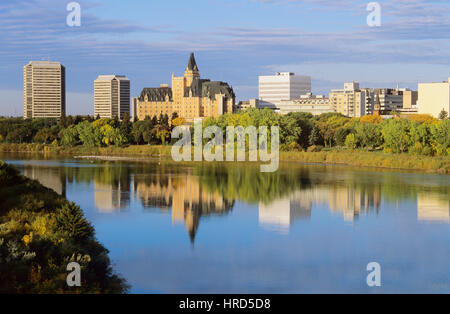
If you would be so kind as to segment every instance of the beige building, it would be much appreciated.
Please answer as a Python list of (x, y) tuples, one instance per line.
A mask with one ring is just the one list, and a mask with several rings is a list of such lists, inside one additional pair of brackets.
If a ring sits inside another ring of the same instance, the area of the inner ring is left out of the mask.
[(233, 90), (226, 82), (216, 82), (200, 78), (199, 70), (194, 57), (193, 52), (191, 54), (183, 77), (176, 77), (172, 73), (172, 87), (166, 84), (163, 84), (156, 88), (144, 88), (140, 96), (132, 101), (135, 105), (135, 114), (139, 120), (143, 120), (147, 117), (152, 117), (166, 114), (170, 117), (175, 112), (187, 121), (192, 122), (194, 118), (200, 117), (217, 117), (225, 113), (231, 113), (235, 108), (235, 95)]
[(331, 107), (337, 112), (341, 113), (346, 116), (351, 117), (358, 118), (365, 115), (370, 115), (374, 114), (375, 101), (377, 101), (379, 112), (383, 115), (388, 115), (393, 111), (415, 113), (418, 94), (416, 91), (412, 91), (408, 89), (402, 89), (398, 88), (394, 89), (386, 88), (360, 88), (359, 83), (353, 82), (344, 84), (344, 89), (340, 90), (331, 90), (329, 97)]
[(407, 110), (415, 108), (417, 104), (418, 100), (418, 92), (405, 89), (403, 91), (403, 109)]
[(23, 78), (24, 84), (24, 118), (58, 118), (65, 115), (66, 105), (65, 82), (65, 67), (58, 62), (44, 61), (32, 61), (24, 66)]
[(429, 114), (435, 117), (438, 117), (439, 113), (443, 110), (450, 113), (450, 77), (448, 80), (440, 83), (420, 83), (418, 86), (418, 114)]
[(94, 117), (100, 116), (100, 118), (113, 118), (117, 116), (119, 119), (123, 119), (125, 113), (130, 114), (130, 81), (126, 76), (118, 75), (100, 75), (94, 82)]
[(240, 111), (245, 111), (251, 108), (259, 108), (259, 100), (257, 99), (251, 99), (247, 101), (240, 101), (237, 106), (236, 104), (236, 110), (234, 111), (242, 110)]
[(310, 113), (314, 115), (319, 115), (324, 113), (335, 112), (333, 108), (330, 105), (330, 99), (322, 95), (313, 95), (310, 93), (305, 94), (307, 95), (302, 95), (298, 98), (293, 100), (283, 101), (280, 102), (275, 110), (277, 112), (281, 114), (287, 114), (291, 112), (305, 112)]
[(333, 110), (342, 114), (349, 117), (360, 117), (367, 114), (366, 101), (368, 97), (366, 97), (366, 91), (360, 89), (359, 83), (355, 82), (354, 82), (344, 84), (344, 89), (336, 90), (332, 90), (329, 95), (329, 99), (330, 105)]

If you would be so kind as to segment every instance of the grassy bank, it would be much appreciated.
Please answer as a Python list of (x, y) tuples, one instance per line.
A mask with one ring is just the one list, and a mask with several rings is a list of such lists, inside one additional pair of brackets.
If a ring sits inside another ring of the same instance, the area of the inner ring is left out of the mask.
[[(416, 170), (443, 173), (450, 173), (450, 156), (423, 156), (404, 153), (405, 154), (395, 154), (379, 152), (372, 152), (360, 150), (343, 150), (334, 150), (315, 152), (301, 152), (297, 151), (285, 152), (280, 152), (280, 160), (307, 163), (339, 164), (343, 165), (392, 169)], [(42, 153), (57, 154), (65, 156), (111, 156), (134, 157), (150, 157), (171, 158), (171, 146), (162, 146), (132, 145), (125, 147), (116, 147), (112, 146), (97, 148), (99, 147), (90, 148), (82, 146), (78, 146), (67, 148), (56, 146), (37, 144), (0, 144), (0, 152), (11, 152)]]
[[(108, 256), (108, 251), (96, 240), (93, 226), (85, 219), (81, 209), (52, 190), (42, 186), (39, 182), (26, 178), (18, 173), (16, 169), (0, 161), (0, 293), (122, 293), (127, 291), (127, 286), (124, 280), (113, 274)], [(69, 262), (77, 262), (81, 267), (81, 287), (69, 287), (65, 281), (69, 273), (66, 268)]]

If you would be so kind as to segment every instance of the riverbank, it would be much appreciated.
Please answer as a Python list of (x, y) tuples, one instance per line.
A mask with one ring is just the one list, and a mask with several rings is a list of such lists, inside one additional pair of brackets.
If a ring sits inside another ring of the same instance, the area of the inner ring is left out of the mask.
[[(123, 293), (127, 291), (128, 287), (124, 280), (113, 273), (108, 255), (108, 250), (96, 240), (94, 228), (85, 218), (82, 210), (77, 206), (52, 190), (43, 186), (37, 181), (31, 180), (21, 175), (15, 168), (0, 161), (0, 293)], [(71, 262), (77, 262), (81, 267), (81, 287), (68, 287), (66, 280), (68, 275), (67, 266)]]
[[(302, 152), (296, 151), (284, 152), (280, 152), (280, 161), (307, 163), (334, 164), (362, 167), (409, 170), (450, 174), (450, 156), (425, 156), (409, 154), (395, 154), (380, 152), (374, 152), (359, 150), (331, 150), (316, 152)], [(149, 157), (166, 159), (171, 158), (171, 146), (163, 146), (133, 145), (125, 147), (97, 147), (91, 148), (83, 146), (78, 146), (67, 148), (56, 146), (37, 144), (0, 144), (0, 152), (17, 153), (38, 153), (55, 154), (63, 156), (95, 158), (105, 160), (144, 160)]]

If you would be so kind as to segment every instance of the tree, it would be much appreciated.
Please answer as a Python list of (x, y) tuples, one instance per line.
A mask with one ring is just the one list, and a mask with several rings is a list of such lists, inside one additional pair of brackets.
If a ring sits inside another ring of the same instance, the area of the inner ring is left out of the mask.
[(443, 108), (442, 111), (439, 113), (439, 117), (438, 115), (439, 120), (444, 120), (448, 118), (448, 112), (446, 112)]
[[(283, 136), (287, 141), (284, 143), (289, 144), (293, 141), (297, 143), (302, 147), (307, 147), (309, 144), (309, 139), (311, 132), (313, 128), (313, 124), (311, 120), (314, 117), (308, 113), (298, 112), (290, 113), (279, 118), (280, 130), (282, 140), (283, 142)], [(287, 136), (293, 136), (293, 138), (287, 138)]]
[(337, 129), (334, 135), (334, 140), (337, 146), (344, 146), (346, 138), (349, 133), (350, 132), (348, 128), (344, 127), (340, 127), (342, 128)]
[(149, 122), (151, 122), (149, 120), (146, 120), (142, 121), (138, 121), (132, 124), (131, 136), (135, 144), (139, 145), (143, 143), (143, 133), (145, 129), (145, 125)]
[(125, 138), (118, 128), (113, 128), (110, 124), (106, 124), (100, 128), (100, 131), (103, 137), (102, 139), (102, 143), (109, 145), (122, 146), (125, 142)]
[(127, 141), (130, 140), (132, 127), (132, 124), (130, 120), (130, 116), (129, 113), (125, 113), (123, 117), (123, 119), (120, 124), (120, 126), (119, 128), (122, 135)]
[(449, 154), (450, 142), (450, 119), (440, 120), (437, 124), (431, 126), (431, 143), (433, 147), (437, 154), (445, 156)]
[(172, 120), (172, 127), (175, 127), (183, 125), (185, 123), (185, 119), (184, 118), (180, 118), (178, 117)]
[(34, 141), (46, 144), (53, 141), (56, 138), (52, 132), (53, 131), (49, 128), (43, 128), (39, 130), (34, 137)]
[(322, 141), (320, 134), (319, 129), (316, 124), (314, 127), (313, 127), (310, 135), (308, 141), (310, 146), (315, 145), (321, 144), (321, 139)]
[(297, 120), (293, 116), (288, 114), (280, 118), (280, 127), (281, 129), (280, 134), (281, 138), (281, 142), (285, 144), (298, 143), (300, 142), (300, 137), (302, 133), (302, 129), (297, 122)]
[(357, 141), (355, 135), (353, 133), (349, 133), (351, 134), (348, 134), (345, 140), (345, 145), (347, 148), (354, 149), (357, 147)]
[(71, 202), (71, 203), (65, 205), (60, 209), (56, 219), (58, 230), (69, 239), (81, 240), (85, 240), (93, 236), (94, 232), (92, 225), (85, 219), (82, 211), (80, 207)]
[(407, 150), (411, 143), (410, 130), (411, 122), (405, 119), (389, 119), (384, 122), (382, 126), (381, 133), (383, 137), (385, 150), (386, 149), (395, 153), (401, 153), (407, 151)]
[(61, 131), (59, 135), (61, 139), (61, 145), (66, 146), (74, 146), (77, 144), (78, 140), (78, 133), (77, 129), (75, 125), (71, 125)]
[(362, 147), (373, 148), (377, 147), (382, 144), (381, 139), (381, 129), (378, 124), (368, 123), (358, 123), (355, 127), (355, 136), (358, 142)]
[(76, 127), (78, 134), (79, 137), (83, 145), (90, 147), (100, 147), (102, 142), (103, 136), (99, 128), (94, 128), (91, 123), (87, 122), (89, 121), (85, 121), (80, 123), (76, 126)]

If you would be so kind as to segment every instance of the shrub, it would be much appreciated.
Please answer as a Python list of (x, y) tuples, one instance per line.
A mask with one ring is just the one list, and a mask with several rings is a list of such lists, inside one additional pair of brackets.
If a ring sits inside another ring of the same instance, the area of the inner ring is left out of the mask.
[(309, 147), (308, 146), (307, 152), (318, 152), (322, 151), (324, 147), (320, 145), (313, 145)]
[(355, 135), (352, 133), (351, 133), (346, 137), (345, 141), (345, 145), (347, 148), (354, 149), (357, 147), (357, 141)]

